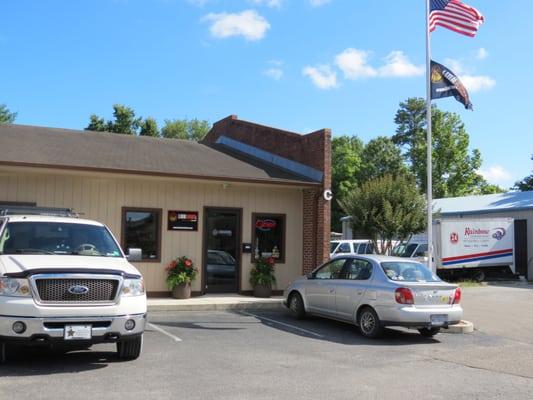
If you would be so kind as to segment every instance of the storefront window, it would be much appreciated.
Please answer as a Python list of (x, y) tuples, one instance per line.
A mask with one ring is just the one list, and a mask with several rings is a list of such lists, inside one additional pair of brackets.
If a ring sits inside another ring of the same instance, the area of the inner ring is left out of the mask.
[(124, 208), (122, 222), (122, 243), (124, 251), (127, 253), (129, 248), (140, 248), (142, 251), (142, 257), (143, 261), (151, 261), (158, 262), (161, 258), (161, 209)]
[(276, 262), (281, 263), (285, 262), (285, 220), (286, 218), (284, 214), (257, 214), (255, 213), (252, 215), (253, 249), (252, 255), (254, 260), (260, 257), (272, 257), (276, 259)]

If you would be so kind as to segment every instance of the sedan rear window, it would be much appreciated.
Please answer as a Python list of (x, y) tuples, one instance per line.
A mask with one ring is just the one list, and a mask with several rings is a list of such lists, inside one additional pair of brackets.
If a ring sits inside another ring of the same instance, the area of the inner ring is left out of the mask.
[(383, 270), (388, 278), (393, 281), (414, 282), (436, 282), (441, 280), (425, 266), (419, 263), (407, 262), (390, 261), (381, 263)]

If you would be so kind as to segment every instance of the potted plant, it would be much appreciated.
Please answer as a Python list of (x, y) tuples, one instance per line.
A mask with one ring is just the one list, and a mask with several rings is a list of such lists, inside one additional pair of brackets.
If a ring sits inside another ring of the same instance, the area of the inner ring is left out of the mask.
[(271, 297), (272, 291), (272, 287), (276, 282), (274, 271), (275, 259), (272, 257), (265, 258), (261, 257), (256, 259), (255, 266), (251, 269), (250, 282), (254, 289), (254, 296), (257, 297), (266, 298)]
[(191, 282), (196, 277), (197, 271), (191, 259), (185, 256), (182, 256), (172, 261), (166, 266), (167, 276), (166, 280), (168, 287), (172, 292), (172, 297), (180, 299), (186, 299), (191, 297)]

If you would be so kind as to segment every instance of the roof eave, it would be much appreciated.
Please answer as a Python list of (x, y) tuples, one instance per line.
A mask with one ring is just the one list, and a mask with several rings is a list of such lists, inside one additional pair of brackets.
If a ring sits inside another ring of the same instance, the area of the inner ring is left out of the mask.
[(156, 171), (134, 170), (110, 168), (78, 166), (45, 164), (5, 161), (0, 161), (0, 165), (15, 167), (38, 168), (42, 168), (58, 170), (69, 170), (93, 172), (121, 174), (141, 176), (145, 176), (188, 179), (194, 179), (208, 181), (234, 182), (273, 185), (300, 187), (319, 187), (323, 184), (319, 182), (311, 182), (290, 180), (249, 178), (245, 177), (199, 175), (161, 172)]

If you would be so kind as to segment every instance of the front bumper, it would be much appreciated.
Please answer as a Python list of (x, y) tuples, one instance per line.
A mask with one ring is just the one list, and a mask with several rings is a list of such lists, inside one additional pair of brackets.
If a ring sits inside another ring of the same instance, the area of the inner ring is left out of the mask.
[[(115, 342), (124, 337), (139, 335), (144, 332), (146, 321), (146, 313), (136, 314), (116, 316), (60, 317), (29, 317), (7, 316), (0, 316), (0, 340), (8, 342), (28, 342), (38, 344), (45, 344), (51, 342), (61, 342), (74, 344), (81, 342), (90, 343)], [(88, 324), (92, 325), (91, 332), (91, 339), (85, 340), (65, 340), (65, 325), (79, 324)], [(22, 333), (18, 334), (13, 331), (13, 324), (18, 321), (23, 322), (26, 326), (26, 330)], [(135, 328), (126, 331), (125, 324), (130, 319), (135, 322)]]

